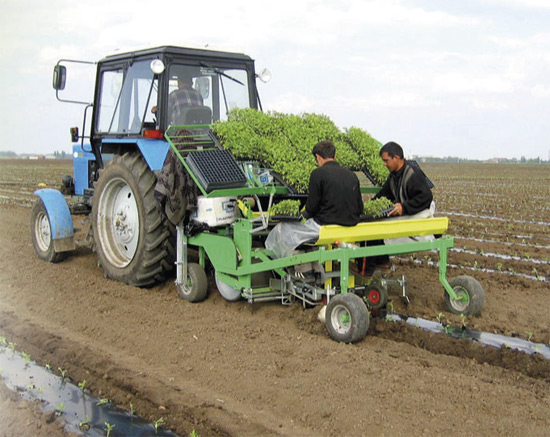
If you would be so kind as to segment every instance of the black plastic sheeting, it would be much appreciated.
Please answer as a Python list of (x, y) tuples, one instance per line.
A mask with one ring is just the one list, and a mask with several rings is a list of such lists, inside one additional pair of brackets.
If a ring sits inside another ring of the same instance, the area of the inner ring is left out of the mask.
[(110, 436), (175, 436), (177, 435), (158, 426), (156, 431), (154, 425), (147, 423), (138, 417), (116, 407), (110, 403), (101, 405), (101, 399), (93, 396), (87, 391), (56, 375), (10, 348), (0, 345), (0, 378), (7, 387), (20, 393), (23, 399), (30, 401), (37, 401), (42, 411), (47, 413), (54, 412), (65, 424), (65, 430), (69, 432), (89, 436), (105, 436), (107, 432), (106, 421), (111, 427)]
[(418, 318), (410, 317), (404, 315), (388, 314), (386, 320), (406, 322), (404, 323), (435, 333), (443, 333), (458, 339), (467, 339), (478, 342), (483, 345), (498, 348), (503, 347), (522, 351), (530, 355), (537, 353), (541, 355), (546, 359), (550, 359), (550, 346), (540, 343), (534, 343), (527, 340), (495, 334), (478, 331), (463, 326), (459, 327), (456, 326), (444, 325), (438, 322)]

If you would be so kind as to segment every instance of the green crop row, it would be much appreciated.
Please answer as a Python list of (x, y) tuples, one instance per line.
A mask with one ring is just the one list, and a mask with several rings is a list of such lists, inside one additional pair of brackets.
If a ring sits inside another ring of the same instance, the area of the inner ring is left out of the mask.
[(317, 167), (311, 151), (315, 144), (323, 140), (329, 140), (335, 143), (338, 162), (343, 166), (355, 171), (367, 169), (380, 185), (387, 179), (388, 172), (379, 157), (380, 143), (374, 139), (364, 130), (352, 127), (342, 132), (328, 116), (306, 113), (301, 115), (287, 114), (275, 112), (265, 113), (252, 109), (235, 109), (229, 112), (228, 121), (219, 121), (215, 123), (213, 129), (224, 148), (229, 149), (237, 159), (258, 160), (281, 176), (284, 181), (300, 193), (307, 192), (310, 173)]

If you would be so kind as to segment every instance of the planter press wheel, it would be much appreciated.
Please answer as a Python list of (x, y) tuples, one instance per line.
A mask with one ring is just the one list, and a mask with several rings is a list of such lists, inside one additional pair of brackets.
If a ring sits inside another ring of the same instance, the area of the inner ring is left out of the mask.
[(55, 263), (61, 261), (65, 258), (66, 252), (56, 252), (54, 248), (53, 239), (52, 239), (50, 222), (44, 206), (41, 200), (37, 199), (32, 207), (30, 220), (32, 241), (34, 250), (38, 258), (48, 262)]
[(360, 341), (365, 338), (369, 325), (369, 312), (363, 300), (358, 296), (352, 293), (337, 294), (332, 298), (327, 306), (325, 318), (325, 325), (330, 336), (333, 340), (346, 343), (354, 343)]
[(370, 309), (377, 310), (381, 309), (385, 307), (388, 301), (389, 296), (386, 287), (379, 283), (374, 282), (365, 288), (365, 296), (367, 304)]
[(215, 275), (215, 280), (217, 288), (219, 292), (224, 299), (228, 301), (233, 302), (237, 301), (241, 299), (241, 291), (236, 289), (225, 283), (218, 278), (218, 274), (216, 270)]
[(187, 267), (187, 280), (186, 284), (177, 284), (178, 297), (190, 302), (199, 302), (203, 300), (207, 297), (208, 287), (208, 283), (206, 274), (203, 268), (198, 263), (189, 263)]
[(485, 301), (485, 293), (480, 283), (472, 277), (465, 275), (450, 280), (449, 283), (460, 299), (456, 300), (451, 299), (448, 293), (444, 291), (444, 296), (447, 307), (451, 313), (459, 315), (461, 314), (475, 316), (479, 316), (483, 309)]

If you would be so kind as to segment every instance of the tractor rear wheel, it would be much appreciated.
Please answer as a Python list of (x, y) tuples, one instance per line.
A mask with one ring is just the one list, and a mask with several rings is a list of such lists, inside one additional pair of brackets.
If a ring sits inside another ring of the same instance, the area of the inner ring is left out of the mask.
[(461, 314), (475, 316), (479, 316), (483, 309), (485, 302), (485, 296), (484, 291), (480, 283), (472, 277), (465, 275), (451, 279), (449, 283), (458, 296), (458, 300), (451, 299), (448, 293), (444, 292), (445, 301), (448, 308), (451, 313), (459, 315)]
[(367, 307), (360, 297), (352, 293), (337, 294), (332, 298), (327, 306), (325, 318), (325, 324), (328, 332), (331, 338), (337, 341), (347, 343), (353, 343), (358, 342), (365, 338), (369, 325), (369, 313)]
[(37, 198), (31, 210), (31, 216), (30, 220), (32, 241), (34, 250), (38, 258), (48, 262), (56, 263), (61, 261), (66, 257), (66, 252), (56, 252), (54, 248), (54, 243), (52, 238), (50, 222), (45, 208), (41, 200)]
[(162, 215), (153, 194), (156, 181), (156, 177), (138, 153), (127, 153), (121, 156), (116, 156), (102, 172), (96, 184), (92, 201), (92, 225), (94, 241), (94, 248), (97, 253), (99, 264), (105, 272), (106, 277), (139, 287), (151, 286), (163, 280), (172, 269), (170, 257), (174, 255), (167, 248), (170, 242), (170, 233), (165, 219)]

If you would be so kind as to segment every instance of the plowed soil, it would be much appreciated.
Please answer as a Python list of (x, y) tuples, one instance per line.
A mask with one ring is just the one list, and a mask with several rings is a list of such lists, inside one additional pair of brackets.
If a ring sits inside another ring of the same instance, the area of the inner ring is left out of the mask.
[[(32, 192), (41, 183), (57, 188), (61, 176), (71, 172), (71, 162), (49, 161), (0, 160), (0, 334), (39, 363), (63, 368), (74, 382), (85, 381), (91, 392), (129, 410), (131, 403), (138, 414), (151, 422), (163, 417), (167, 427), (184, 436), (195, 430), (200, 436), (233, 435), (473, 435), (480, 436), (513, 435), (546, 436), (550, 434), (550, 360), (503, 348), (498, 349), (430, 333), (403, 324), (373, 320), (366, 340), (348, 346), (331, 340), (317, 317), (317, 310), (271, 303), (226, 302), (218, 293), (211, 277), (209, 299), (194, 305), (178, 298), (172, 280), (150, 289), (140, 289), (105, 279), (90, 248), (81, 247), (60, 264), (49, 264), (35, 258), (30, 238), (29, 221)], [(466, 319), (468, 327), (550, 344), (550, 249), (549, 226), (550, 170), (548, 166), (444, 164), (422, 164), (423, 169), (434, 183), (439, 215), (448, 215), (457, 250), (450, 253), (448, 278), (466, 274), (476, 277), (486, 291), (486, 305), (481, 317)], [(397, 290), (391, 290), (394, 312), (461, 324), (460, 318), (447, 312), (437, 274), (437, 254), (423, 253), (394, 260), (396, 278), (406, 275), (411, 305), (405, 306)], [(0, 421), (0, 435), (30, 435), (45, 422), (33, 412), (19, 420)], [(3, 411), (23, 409), (1, 389), (0, 396)], [(88, 231), (84, 216), (73, 217), (81, 237)], [(61, 435), (63, 431), (53, 426), (49, 435)]]

